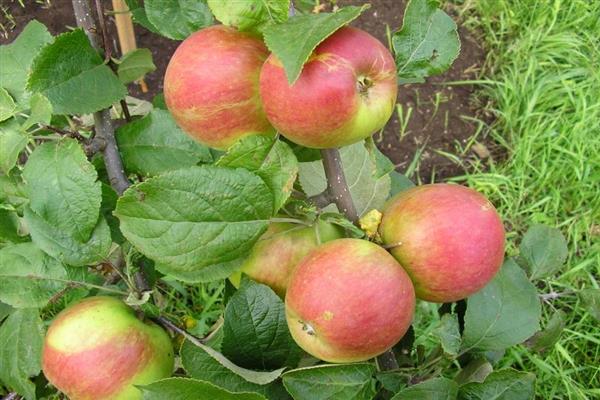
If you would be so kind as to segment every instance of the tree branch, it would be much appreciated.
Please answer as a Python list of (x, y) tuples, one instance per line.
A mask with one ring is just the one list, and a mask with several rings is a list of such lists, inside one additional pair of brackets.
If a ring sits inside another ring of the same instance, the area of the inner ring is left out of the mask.
[(17, 400), (19, 397), (18, 393), (12, 392), (6, 395), (6, 396), (1, 399), (3, 400)]
[(357, 224), (359, 218), (350, 193), (345, 177), (339, 151), (336, 149), (321, 149), (322, 160), (328, 185), (327, 189), (328, 195), (336, 205), (339, 211), (345, 215), (351, 222)]
[(184, 338), (188, 340), (193, 344), (199, 347), (205, 344), (203, 339), (201, 339), (189, 333), (185, 330), (179, 327), (171, 321), (164, 317), (160, 316), (155, 318), (154, 317), (154, 321), (168, 329), (183, 336)]

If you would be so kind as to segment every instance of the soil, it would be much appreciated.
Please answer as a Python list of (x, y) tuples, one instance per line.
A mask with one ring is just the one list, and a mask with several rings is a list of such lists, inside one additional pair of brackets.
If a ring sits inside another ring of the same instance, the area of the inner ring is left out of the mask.
[[(428, 182), (432, 180), (440, 181), (449, 177), (463, 174), (471, 158), (489, 158), (493, 146), (482, 137), (477, 119), (488, 119), (478, 109), (473, 85), (448, 85), (444, 82), (461, 81), (476, 78), (485, 59), (485, 53), (473, 35), (464, 29), (460, 29), (461, 53), (449, 71), (440, 76), (429, 78), (425, 84), (400, 85), (398, 102), (407, 122), (403, 130), (398, 112), (394, 114), (381, 134), (376, 134), (375, 139), (380, 149), (396, 164), (398, 171), (405, 172), (409, 169), (414, 169), (413, 179)], [(10, 0), (1, 6), (8, 11), (0, 14), (0, 22), (7, 31), (4, 37), (0, 36), (0, 44), (9, 43), (18, 35), (28, 21), (35, 19), (45, 24), (52, 34), (58, 34), (76, 25), (69, 0), (24, 0), (25, 7), (21, 7), (18, 0)], [(136, 24), (137, 46), (151, 49), (157, 69), (145, 77), (149, 92), (142, 93), (138, 85), (130, 85), (131, 95), (149, 100), (162, 91), (162, 78), (168, 62), (179, 42), (159, 36)], [(400, 28), (405, 5), (404, 0), (371, 0), (371, 6), (352, 25), (366, 30), (383, 42), (387, 43), (386, 26), (393, 32)], [(358, 5), (366, 3), (358, 0), (337, 0), (337, 6)], [(117, 37), (112, 17), (107, 17), (113, 38)], [(333, 2), (321, 1), (325, 6), (323, 11), (330, 11)], [(113, 54), (120, 54), (115, 39)], [(412, 109), (410, 119), (406, 118), (408, 111)], [(476, 141), (471, 139), (477, 134)]]

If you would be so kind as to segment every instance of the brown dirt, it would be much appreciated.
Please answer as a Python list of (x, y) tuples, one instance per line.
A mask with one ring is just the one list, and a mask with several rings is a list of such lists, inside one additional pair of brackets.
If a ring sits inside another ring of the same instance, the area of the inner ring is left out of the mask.
[[(405, 172), (415, 159), (415, 178), (427, 182), (433, 178), (438, 181), (448, 177), (462, 174), (470, 158), (476, 157), (475, 152), (463, 149), (478, 132), (478, 125), (472, 118), (482, 118), (476, 107), (473, 94), (474, 88), (470, 85), (445, 85), (444, 82), (459, 81), (476, 78), (485, 56), (484, 52), (474, 36), (462, 28), (460, 34), (462, 43), (460, 55), (450, 70), (441, 76), (430, 78), (423, 84), (402, 85), (399, 89), (398, 102), (406, 115), (408, 109), (412, 107), (412, 113), (402, 135), (399, 116), (396, 112), (385, 128), (382, 135), (375, 135), (378, 146), (396, 165), (399, 172)], [(0, 37), (0, 43), (4, 44), (13, 40), (29, 20), (36, 19), (45, 24), (53, 35), (76, 25), (69, 1), (46, 0), (46, 4), (40, 4), (40, 0), (26, 0), (24, 9), (17, 0), (9, 0), (8, 4), (4, 3), (14, 21), (14, 27), (7, 37)], [(179, 43), (154, 34), (136, 24), (138, 46), (151, 49), (157, 70), (145, 77), (150, 91), (142, 94), (137, 85), (131, 85), (130, 92), (134, 96), (151, 100), (154, 95), (162, 91), (162, 79), (168, 61)], [(405, 4), (404, 0), (371, 0), (372, 6), (351, 24), (371, 33), (383, 42), (387, 43), (386, 24), (394, 33), (401, 25)], [(485, 158), (489, 145), (480, 133), (477, 140), (484, 142), (475, 148), (479, 156)], [(337, 0), (339, 6), (364, 4), (359, 0)], [(10, 28), (12, 22), (0, 13), (0, 23)], [(324, 11), (330, 11), (332, 2), (322, 1), (326, 6)], [(111, 30), (115, 31), (113, 20), (109, 16), (108, 24)], [(117, 40), (113, 44), (115, 54), (119, 54)], [(443, 153), (455, 155), (458, 162), (452, 160)], [(420, 153), (420, 157), (415, 157), (415, 153)]]

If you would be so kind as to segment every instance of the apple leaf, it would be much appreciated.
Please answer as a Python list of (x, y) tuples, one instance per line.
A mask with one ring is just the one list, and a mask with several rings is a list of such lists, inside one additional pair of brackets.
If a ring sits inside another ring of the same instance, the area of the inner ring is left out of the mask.
[(0, 171), (7, 174), (14, 168), (17, 162), (19, 155), (24, 149), (27, 144), (28, 140), (27, 136), (22, 132), (16, 120), (11, 119), (0, 124)]
[(212, 400), (216, 399), (223, 400), (267, 400), (265, 397), (257, 393), (233, 393), (214, 385), (210, 383), (188, 378), (169, 378), (157, 381), (145, 386), (139, 386), (143, 394), (143, 400), (162, 400), (166, 399), (173, 400)]
[(273, 52), (282, 63), (289, 83), (292, 85), (299, 77), (304, 64), (318, 45), (337, 30), (357, 18), (369, 5), (359, 7), (351, 6), (342, 8), (337, 12), (302, 15), (289, 18), (286, 22), (265, 27), (263, 31), (265, 42), (269, 50)]
[(392, 42), (398, 71), (399, 83), (408, 83), (423, 82), (426, 77), (440, 74), (446, 71), (458, 56), (460, 49), (460, 42), (455, 22), (443, 11), (438, 8), (438, 0), (410, 0), (405, 11), (402, 28), (392, 36)]
[(146, 74), (155, 70), (156, 68), (152, 59), (152, 54), (150, 50), (145, 48), (140, 48), (131, 51), (124, 55), (119, 62), (117, 70), (118, 76), (122, 83), (126, 84), (137, 80), (141, 78)]
[(460, 387), (460, 398), (466, 400), (528, 400), (533, 399), (534, 393), (535, 374), (517, 371), (510, 369), (505, 369), (490, 373), (482, 383), (474, 382), (466, 384)]
[(473, 382), (483, 382), (488, 375), (494, 370), (490, 362), (484, 357), (478, 357), (469, 362), (457, 375), (455, 378), (456, 382), (462, 385)]
[(14, 115), (17, 109), (17, 107), (12, 97), (4, 88), (0, 87), (0, 122), (4, 121)]
[(308, 399), (315, 400), (338, 399), (369, 400), (375, 396), (376, 390), (374, 376), (376, 369), (373, 364), (361, 363), (359, 364), (333, 365), (325, 365), (296, 369), (285, 373), (282, 378), (285, 386), (294, 399)]
[(101, 190), (100, 183), (97, 179), (97, 173), (93, 166), (88, 160), (82, 148), (76, 140), (72, 139), (48, 142), (41, 145), (30, 155), (23, 172), (23, 176), (27, 184), (27, 190), (30, 201), (29, 207), (54, 227), (81, 242), (87, 241), (98, 220), (101, 202)]
[(548, 277), (559, 270), (566, 260), (568, 253), (567, 243), (560, 230), (541, 224), (537, 224), (530, 227), (525, 234), (519, 248), (521, 257), (532, 280)]
[(266, 229), (273, 212), (273, 197), (269, 189), (260, 177), (246, 170), (204, 165), (164, 173), (129, 188), (118, 201), (115, 215), (119, 218), (121, 230), (126, 238), (144, 255), (181, 273), (190, 275), (188, 280), (192, 281), (194, 272), (216, 265), (237, 263), (247, 254), (255, 242)]
[(408, 178), (404, 175), (396, 171), (392, 171), (389, 175), (391, 180), (391, 184), (390, 197), (392, 197), (399, 193), (403, 191), (411, 188), (416, 185)]
[(401, 400), (405, 399), (418, 400), (456, 400), (458, 395), (458, 385), (455, 381), (442, 377), (427, 380), (418, 384), (406, 388), (397, 393), (391, 400)]
[[(340, 152), (345, 175), (357, 212), (360, 216), (373, 209), (381, 209), (389, 195), (391, 184), (389, 174), (377, 177), (376, 164), (362, 142), (341, 148)], [(327, 188), (327, 182), (321, 160), (311, 162), (299, 163), (299, 178), (301, 186), (308, 196), (315, 196)], [(338, 211), (334, 204), (323, 209), (327, 211)]]
[(71, 266), (83, 266), (96, 263), (105, 259), (108, 255), (112, 242), (110, 233), (110, 229), (106, 221), (102, 216), (98, 219), (89, 239), (84, 242), (76, 240), (69, 234), (58, 229), (28, 207), (26, 207), (24, 213), (24, 219), (29, 229), (32, 240), (38, 247), (48, 254)]
[(287, 326), (285, 314), (285, 307), (281, 299), (267, 286), (248, 280), (244, 280), (239, 290), (230, 298), (225, 310), (223, 331), (224, 335), (221, 348), (224, 355), (234, 363), (243, 367), (264, 370), (270, 370), (284, 366), (295, 367), (303, 353), (293, 340)]
[(23, 243), (5, 247), (0, 250), (0, 300), (16, 308), (25, 308), (44, 307), (55, 294), (66, 287), (64, 282), (67, 277), (66, 271), (60, 262), (48, 256), (32, 243)]
[(18, 243), (22, 242), (27, 241), (26, 237), (20, 235), (20, 223), (18, 215), (15, 211), (5, 209), (4, 210), (0, 204), (0, 248), (4, 245)]
[(31, 20), (25, 27), (21, 33), (11, 44), (0, 46), (0, 79), (1, 85), (19, 105), (26, 105), (29, 99), (30, 94), (26, 89), (26, 84), (32, 62), (43, 46), (52, 41), (52, 37), (44, 25), (35, 20)]
[(0, 301), (0, 323), (9, 315), (12, 313), (14, 309), (10, 306)]
[(133, 21), (142, 26), (153, 33), (160, 34), (157, 28), (149, 21), (144, 7), (139, 0), (124, 0), (128, 8), (131, 13)]
[(208, 148), (194, 141), (179, 128), (168, 111), (155, 109), (142, 118), (128, 123), (117, 129), (116, 138), (121, 155), (127, 171), (145, 175), (156, 175), (166, 171), (179, 169), (213, 161), (213, 158)]
[[(223, 363), (218, 359), (227, 360), (224, 356), (214, 350), (210, 354), (202, 348), (196, 346), (189, 341), (185, 341), (180, 352), (183, 366), (186, 372), (193, 378), (209, 382), (233, 392), (254, 392), (259, 393), (273, 400), (288, 399), (287, 393), (280, 380), (276, 380), (284, 369), (278, 369), (274, 375), (272, 372), (262, 372), (243, 369), (232, 364)], [(246, 378), (262, 382), (258, 383), (247, 380)]]
[(88, 114), (109, 107), (114, 103), (124, 98), (127, 92), (125, 87), (108, 66), (104, 64), (103, 59), (91, 45), (83, 30), (79, 29), (70, 32), (64, 33), (56, 37), (54, 42), (44, 47), (34, 61), (27, 85), (30, 92), (39, 92), (49, 99), (56, 114)]
[(183, 40), (196, 31), (213, 24), (213, 18), (205, 0), (144, 0), (145, 13), (148, 20), (158, 33), (171, 39), (178, 40)]
[(589, 289), (584, 289), (579, 292), (579, 296), (584, 306), (590, 314), (593, 317), (600, 322), (600, 289), (595, 289), (591, 288)]
[(283, 141), (265, 136), (253, 135), (242, 139), (232, 146), (225, 155), (218, 160), (217, 165), (238, 168), (245, 168), (259, 175), (270, 188), (274, 198), (274, 209), (279, 210), (289, 198), (298, 173), (298, 162), (291, 148)]
[(526, 346), (535, 351), (544, 352), (552, 348), (559, 339), (561, 334), (565, 327), (566, 323), (566, 314), (561, 310), (555, 310), (552, 315), (545, 328), (542, 330), (536, 333), (526, 341)]
[(234, 27), (242, 31), (248, 31), (256, 33), (260, 33), (268, 24), (280, 23), (287, 20), (290, 0), (248, 0), (244, 1), (234, 0), (208, 0), (207, 2), (210, 9), (218, 21), (225, 25)]
[(445, 353), (456, 356), (457, 355), (461, 345), (461, 335), (460, 335), (458, 318), (456, 314), (444, 314), (441, 319), (440, 324), (436, 332), (442, 347)]
[(512, 259), (508, 259), (492, 281), (480, 291), (467, 299), (467, 310), (465, 316), (465, 329), (463, 335), (463, 349), (492, 350), (500, 350), (522, 342), (528, 338), (540, 329), (539, 324), (541, 308), (536, 289), (527, 278), (524, 272)]
[(50, 102), (46, 97), (39, 93), (36, 93), (31, 96), (30, 101), (30, 115), (21, 127), (23, 130), (27, 130), (32, 126), (36, 124), (49, 124), (51, 120), (52, 116), (52, 106)]
[(28, 379), (39, 374), (41, 367), (41, 357), (44, 334), (44, 328), (37, 309), (31, 308), (14, 310), (0, 326), (0, 381), (10, 389), (30, 400), (36, 399), (35, 384)]

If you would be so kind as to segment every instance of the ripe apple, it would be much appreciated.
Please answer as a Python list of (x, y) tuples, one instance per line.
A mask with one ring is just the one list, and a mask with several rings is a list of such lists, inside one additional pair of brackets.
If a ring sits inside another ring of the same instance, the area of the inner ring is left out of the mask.
[(179, 45), (168, 65), (164, 80), (164, 95), (166, 104), (178, 125), (193, 138), (210, 147), (225, 150), (243, 136), (254, 134), (275, 134), (267, 120), (259, 97), (258, 80), (261, 67), (268, 55), (268, 51), (261, 40), (253, 36), (222, 25), (218, 25), (203, 29), (191, 35)]
[(268, 119), (281, 134), (293, 142), (311, 148), (329, 148), (345, 146), (359, 141), (368, 137), (383, 127), (393, 112), (397, 94), (397, 82), (395, 61), (387, 48), (375, 38), (366, 32), (352, 27), (343, 27), (325, 40), (317, 47), (304, 66), (301, 74), (296, 82), (290, 86), (280, 60), (273, 53), (269, 56), (262, 69), (260, 76), (260, 93)]
[(133, 385), (142, 385), (171, 376), (174, 364), (174, 354), (170, 338), (164, 330), (152, 323), (146, 323), (139, 320), (132, 309), (120, 300), (110, 297), (98, 296), (85, 299), (65, 309), (55, 318), (48, 331), (44, 342), (42, 364), (43, 372), (49, 381), (72, 400), (104, 399), (119, 400), (142, 399), (141, 392)]
[(289, 223), (272, 223), (253, 248), (249, 256), (245, 261), (240, 271), (230, 277), (231, 282), (237, 287), (239, 285), (242, 273), (247, 274), (251, 279), (271, 287), (280, 297), (284, 298), (291, 273), (301, 259), (310, 251), (325, 242), (343, 237), (343, 231), (335, 225), (320, 221), (312, 226), (305, 226)]
[(285, 301), (287, 322), (293, 338), (305, 351), (322, 360), (341, 363), (363, 361), (383, 353), (401, 339), (411, 324), (415, 305), (415, 295), (411, 281), (402, 267), (385, 249), (368, 241), (357, 239), (337, 239), (322, 245), (309, 253), (297, 266), (290, 279)]
[(446, 184), (431, 184), (416, 187), (400, 193), (388, 201), (384, 208), (382, 221), (379, 231), (384, 244), (391, 247), (391, 252), (406, 270), (415, 285), (415, 290), (418, 298), (433, 302), (451, 302), (463, 299), (483, 288), (494, 276), (503, 263), (505, 234), (501, 219), (492, 204), (482, 195), (474, 190), (463, 186)]

